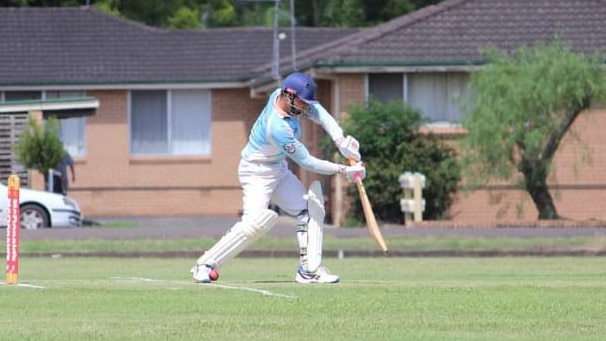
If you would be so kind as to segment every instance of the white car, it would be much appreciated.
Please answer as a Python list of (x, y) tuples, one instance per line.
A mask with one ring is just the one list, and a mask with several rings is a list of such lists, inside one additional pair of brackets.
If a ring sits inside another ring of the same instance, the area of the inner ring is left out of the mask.
[[(80, 208), (76, 201), (68, 197), (54, 193), (29, 189), (27, 188), (20, 188), (19, 192), (20, 206), (20, 213), (21, 227), (25, 229), (37, 229), (45, 227), (77, 227), (82, 225), (82, 216)], [(4, 183), (0, 183), (0, 226), (6, 227), (7, 223), (8, 187)]]

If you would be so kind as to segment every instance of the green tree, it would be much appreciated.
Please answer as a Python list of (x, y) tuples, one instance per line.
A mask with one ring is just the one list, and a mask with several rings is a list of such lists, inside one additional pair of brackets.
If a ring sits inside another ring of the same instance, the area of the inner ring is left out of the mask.
[(171, 16), (168, 19), (169, 27), (177, 29), (193, 29), (201, 27), (200, 14), (199, 10), (186, 7), (181, 7)]
[(209, 14), (210, 18), (210, 26), (215, 27), (222, 27), (233, 26), (237, 25), (235, 13), (235, 9), (231, 1), (227, 0), (209, 0), (204, 7)]
[[(419, 128), (422, 123), (421, 116), (418, 110), (409, 107), (400, 101), (396, 101), (384, 104), (376, 101), (370, 101), (367, 106), (355, 106), (350, 109), (347, 119), (343, 123), (344, 129), (360, 141), (362, 158), (367, 168), (367, 178), (363, 181), (378, 219), (386, 222), (401, 223), (403, 218), (400, 206), (400, 199), (404, 196), (398, 180), (400, 175), (406, 171), (418, 172), (426, 175), (426, 186), (422, 193), (427, 203), (423, 219), (444, 219), (452, 203), (461, 177), (453, 149), (446, 146), (433, 135), (420, 133)], [(352, 205), (361, 206), (355, 187), (351, 186)], [(350, 210), (350, 216), (359, 221), (363, 219), (362, 210)]]
[(414, 6), (409, 0), (332, 0), (326, 1), (315, 0), (311, 1), (300, 1), (295, 6), (295, 11), (298, 22), (305, 26), (348, 27), (357, 27), (372, 26), (392, 19), (410, 12), (414, 10)]
[(419, 9), (424, 7), (437, 4), (445, 0), (411, 0), (411, 2), (415, 8), (415, 9)]
[(605, 80), (599, 56), (589, 59), (586, 55), (575, 53), (566, 45), (560, 42), (553, 42), (532, 48), (523, 48), (510, 55), (493, 51), (488, 53), (491, 62), (482, 70), (472, 74), (470, 82), (472, 95), (470, 102), (471, 113), (465, 117), (463, 124), (468, 133), (462, 142), (463, 159), (470, 186), (484, 185), (491, 181), (516, 181), (516, 185), (528, 193), (538, 211), (538, 219), (555, 219), (559, 218), (547, 181), (553, 170), (553, 158), (563, 139), (581, 113), (596, 100), (603, 97)]
[[(90, 4), (105, 12), (156, 27), (167, 27), (185, 29), (204, 27), (216, 27), (273, 25), (274, 1), (194, 0), (89, 0)], [(295, 18), (298, 26), (321, 27), (368, 27), (387, 21), (420, 8), (443, 1), (444, 0), (312, 0), (308, 1), (295, 1)], [(52, 7), (81, 6), (86, 4), (86, 0), (0, 0), (0, 7), (24, 6), (39, 7)], [(285, 25), (290, 23), (290, 1), (282, 0), (280, 4), (280, 24)]]
[(57, 119), (53, 117), (48, 119), (42, 124), (37, 120), (30, 116), (25, 130), (18, 141), (15, 147), (15, 151), (18, 161), (24, 166), (29, 169), (34, 169), (41, 173), (44, 177), (46, 183), (48, 180), (48, 171), (56, 167), (62, 160), (65, 152), (62, 143), (59, 138), (59, 125)]
[(251, 3), (245, 2), (237, 2), (235, 5), (236, 22), (238, 26), (257, 26), (264, 25), (265, 21), (266, 13), (269, 9), (266, 3), (260, 2), (255, 2)]
[(99, 10), (107, 13), (117, 17), (120, 17), (120, 12), (117, 5), (118, 1), (119, 0), (100, 0), (95, 3), (95, 7)]
[(202, 20), (205, 20), (204, 24), (212, 27), (231, 26), (235, 26), (235, 10), (233, 4), (228, 0), (127, 0), (98, 0), (92, 2), (99, 9), (112, 14), (121, 16), (128, 19), (140, 22), (150, 26), (159, 27), (167, 27), (181, 29), (186, 29), (199, 28), (203, 26)]

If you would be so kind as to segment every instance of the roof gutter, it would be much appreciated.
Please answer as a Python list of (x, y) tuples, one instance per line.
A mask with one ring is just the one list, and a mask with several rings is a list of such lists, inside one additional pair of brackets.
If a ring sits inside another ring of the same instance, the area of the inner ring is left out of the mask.
[(32, 89), (41, 90), (116, 90), (131, 89), (135, 90), (158, 89), (222, 89), (247, 87), (247, 80), (228, 80), (224, 81), (218, 80), (172, 80), (170, 81), (153, 81), (131, 82), (122, 82), (118, 81), (114, 82), (86, 82), (82, 83), (68, 82), (49, 82), (13, 83), (0, 83), (0, 90), (11, 91), (28, 90)]
[(45, 111), (77, 110), (86, 109), (96, 109), (99, 107), (99, 103), (98, 99), (91, 97), (79, 97), (77, 98), (66, 98), (47, 100), (23, 101), (18, 101), (0, 102), (0, 113), (14, 113), (18, 112)]
[(437, 61), (435, 62), (380, 62), (358, 63), (344, 63), (318, 62), (313, 64), (314, 70), (319, 73), (382, 73), (411, 72), (465, 72), (474, 71), (482, 67), (487, 62), (483, 61)]
[[(308, 72), (315, 77), (325, 77), (332, 74), (379, 73), (391, 73), (430, 72), (470, 72), (479, 69), (486, 61), (454, 61), (441, 61), (429, 62), (423, 61), (401, 62), (374, 62), (354, 63), (332, 62), (319, 61), (312, 64), (307, 64), (298, 71)], [(247, 84), (251, 89), (251, 97), (256, 98), (262, 95), (266, 95), (269, 89), (273, 90), (277, 84), (277, 81), (271, 77), (269, 68), (266, 70), (259, 70), (261, 76), (252, 80)], [(285, 71), (292, 72), (290, 68), (285, 67), (280, 70), (282, 75)]]

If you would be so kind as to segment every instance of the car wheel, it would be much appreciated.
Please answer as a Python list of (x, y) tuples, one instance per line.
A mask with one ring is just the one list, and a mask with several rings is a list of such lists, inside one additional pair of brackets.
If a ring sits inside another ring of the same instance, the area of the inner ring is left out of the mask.
[(49, 220), (49, 216), (47, 212), (41, 207), (37, 205), (33, 204), (27, 204), (20, 207), (20, 212), (21, 228), (33, 230), (45, 227), (50, 227)]

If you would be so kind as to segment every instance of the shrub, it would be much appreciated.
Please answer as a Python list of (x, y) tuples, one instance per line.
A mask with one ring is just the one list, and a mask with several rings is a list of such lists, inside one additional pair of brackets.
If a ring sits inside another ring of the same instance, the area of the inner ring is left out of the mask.
[[(385, 222), (402, 223), (403, 215), (400, 206), (400, 199), (404, 196), (398, 180), (400, 175), (406, 171), (417, 172), (426, 175), (426, 185), (423, 191), (423, 196), (426, 201), (426, 207), (423, 215), (425, 220), (446, 219), (461, 177), (454, 150), (443, 144), (434, 134), (423, 134), (418, 131), (422, 121), (419, 111), (397, 101), (384, 104), (376, 101), (370, 101), (367, 106), (355, 106), (350, 108), (348, 117), (343, 123), (344, 131), (360, 140), (362, 158), (367, 168), (367, 175), (364, 184), (378, 220)], [(362, 207), (355, 186), (350, 186), (349, 192), (353, 207)], [(363, 220), (362, 208), (349, 210), (348, 217), (359, 221)]]
[(57, 119), (53, 117), (49, 118), (43, 123), (30, 116), (26, 127), (15, 147), (15, 151), (19, 162), (28, 169), (35, 169), (45, 176), (45, 181), (47, 181), (48, 171), (58, 165), (64, 156), (64, 149), (59, 137), (59, 125)]

